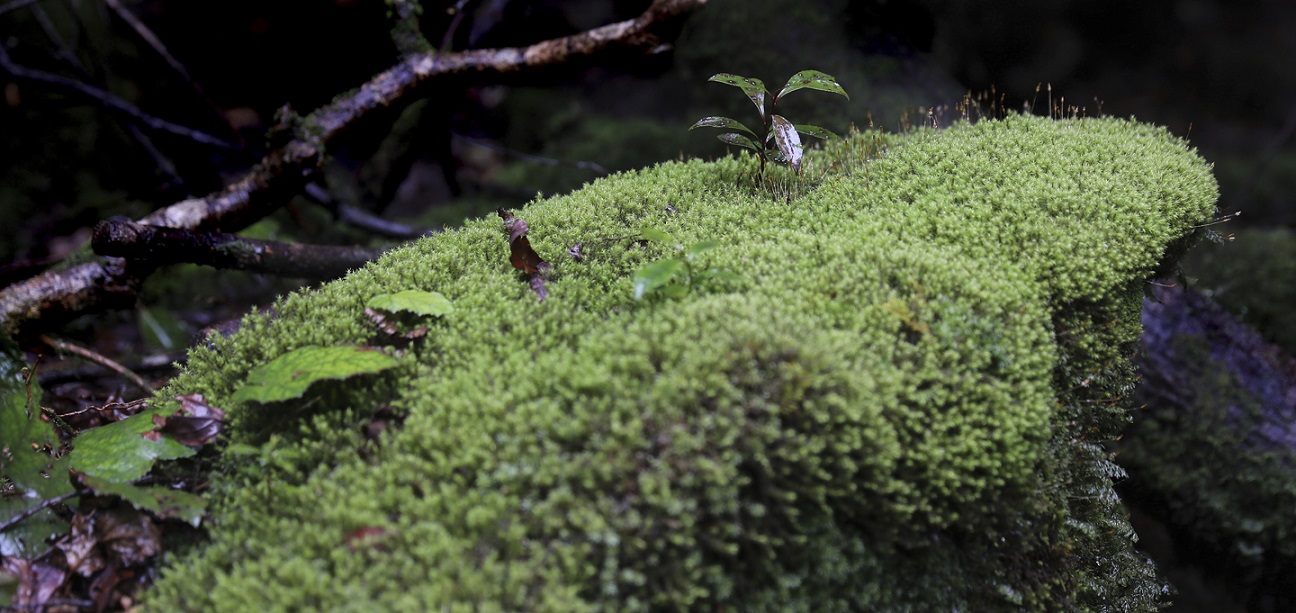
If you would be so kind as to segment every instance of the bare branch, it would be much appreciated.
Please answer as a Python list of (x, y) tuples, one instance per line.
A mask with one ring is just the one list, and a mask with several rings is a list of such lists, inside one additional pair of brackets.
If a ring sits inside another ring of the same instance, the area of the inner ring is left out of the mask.
[(202, 93), (201, 88), (188, 72), (186, 68), (170, 53), (160, 39), (146, 25), (118, 0), (105, 0), (106, 4), (124, 21), (157, 53), (161, 56), (172, 69), (189, 83), (198, 93)]
[(333, 213), (343, 223), (383, 237), (407, 240), (434, 233), (436, 230), (420, 230), (401, 223), (382, 218), (353, 205), (338, 201), (324, 188), (317, 184), (311, 183), (303, 187), (305, 195)]
[[(657, 0), (637, 18), (521, 48), (470, 51), (450, 54), (424, 53), (410, 56), (350, 93), (308, 115), (292, 128), (293, 139), (269, 154), (240, 179), (213, 194), (176, 203), (139, 220), (144, 224), (176, 228), (238, 230), (271, 213), (299, 191), (324, 158), (324, 146), (369, 113), (414, 98), (420, 86), (441, 78), (458, 76), (487, 81), (518, 73), (596, 57), (611, 51), (658, 53), (666, 46), (654, 30), (704, 4), (707, 0)], [(50, 272), (0, 291), (0, 333), (17, 334), (23, 330), (51, 324), (85, 312), (132, 304), (141, 279), (153, 270), (146, 264), (108, 257), (57, 272)], [(7, 54), (0, 58), (6, 68), (11, 67)]]
[(142, 225), (122, 218), (101, 221), (95, 228), (92, 244), (97, 254), (144, 260), (151, 263), (193, 263), (220, 268), (229, 268), (276, 275), (316, 280), (337, 278), (373, 260), (386, 250), (349, 246), (331, 246), (248, 239), (231, 234)]
[(156, 130), (168, 132), (207, 145), (229, 150), (238, 150), (238, 146), (203, 132), (164, 120), (145, 113), (129, 102), (105, 90), (59, 75), (37, 70), (14, 64), (3, 45), (0, 45), (0, 67), (15, 77), (40, 82), (70, 90), (97, 101), (110, 108)]

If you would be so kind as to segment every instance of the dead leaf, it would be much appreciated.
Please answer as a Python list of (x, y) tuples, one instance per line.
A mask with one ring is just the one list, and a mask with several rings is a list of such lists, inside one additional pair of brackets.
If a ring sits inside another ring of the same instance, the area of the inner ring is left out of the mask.
[(105, 560), (97, 547), (99, 541), (95, 534), (95, 512), (85, 514), (79, 513), (72, 518), (70, 532), (55, 542), (54, 548), (60, 551), (64, 554), (69, 571), (84, 577), (89, 577), (104, 568)]
[(364, 312), (371, 322), (388, 336), (412, 340), (425, 336), (428, 331), (428, 325), (419, 325), (403, 331), (411, 317), (403, 317), (401, 313), (388, 313), (367, 307)]
[(161, 531), (148, 515), (131, 509), (120, 509), (96, 514), (96, 531), (99, 541), (105, 548), (109, 559), (120, 567), (140, 567), (162, 552)]
[(515, 268), (525, 273), (531, 286), (542, 301), (548, 296), (544, 284), (553, 267), (538, 255), (531, 246), (527, 237), (529, 228), (525, 221), (516, 217), (510, 212), (502, 209), (497, 209), (497, 214), (504, 220), (505, 230), (509, 233), (510, 251), (510, 261)]
[(207, 403), (201, 394), (175, 396), (182, 406), (170, 416), (155, 414), (152, 419), (156, 429), (140, 435), (149, 440), (159, 440), (164, 434), (188, 447), (199, 447), (215, 442), (225, 419), (224, 411)]
[(34, 560), (5, 556), (0, 563), (0, 568), (17, 579), (17, 586), (11, 604), (16, 610), (44, 610), (50, 600), (66, 581), (68, 574), (67, 570), (56, 565), (50, 555), (59, 553), (52, 551)]
[(346, 535), (345, 540), (347, 546), (350, 551), (355, 552), (362, 548), (370, 548), (380, 551), (385, 551), (385, 546), (381, 541), (386, 537), (387, 532), (384, 528), (373, 526), (368, 526), (354, 529)]
[(584, 242), (579, 242), (567, 249), (567, 254), (575, 260), (579, 262), (585, 259), (583, 252)]

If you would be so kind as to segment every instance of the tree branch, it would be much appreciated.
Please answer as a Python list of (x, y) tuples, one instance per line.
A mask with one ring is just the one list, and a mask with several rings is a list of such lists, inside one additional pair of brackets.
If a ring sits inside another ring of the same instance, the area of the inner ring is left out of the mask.
[(15, 77), (48, 84), (76, 92), (81, 95), (95, 100), (107, 107), (125, 115), (155, 130), (166, 132), (189, 139), (202, 144), (228, 150), (238, 150), (236, 145), (200, 131), (167, 121), (144, 112), (129, 102), (105, 90), (59, 75), (29, 68), (13, 63), (4, 46), (0, 43), (0, 67)]
[(94, 230), (92, 245), (96, 254), (144, 260), (151, 262), (192, 263), (221, 268), (230, 268), (280, 276), (321, 280), (339, 277), (381, 255), (386, 250), (349, 246), (332, 246), (249, 239), (232, 234), (143, 225), (125, 219), (118, 218), (101, 221)]
[[(138, 220), (143, 224), (176, 228), (237, 231), (270, 213), (299, 192), (324, 159), (324, 146), (371, 112), (414, 97), (419, 87), (437, 79), (456, 76), (485, 80), (599, 56), (612, 51), (658, 53), (666, 47), (656, 31), (665, 24), (704, 4), (707, 0), (657, 0), (637, 18), (521, 48), (465, 51), (451, 54), (425, 53), (408, 56), (352, 93), (341, 97), (291, 125), (291, 140), (268, 155), (240, 179), (215, 194), (176, 203)], [(153, 266), (107, 257), (56, 272), (49, 272), (0, 291), (0, 333), (22, 335), (89, 311), (131, 305), (140, 283)]]

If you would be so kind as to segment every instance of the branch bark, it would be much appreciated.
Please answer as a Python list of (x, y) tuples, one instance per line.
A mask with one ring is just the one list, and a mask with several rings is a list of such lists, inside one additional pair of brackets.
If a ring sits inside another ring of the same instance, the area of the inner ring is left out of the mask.
[[(409, 55), (353, 92), (288, 125), (292, 139), (270, 153), (240, 179), (216, 193), (175, 203), (137, 221), (142, 224), (183, 229), (237, 231), (270, 213), (299, 192), (323, 161), (326, 145), (371, 112), (413, 98), (421, 86), (446, 77), (462, 77), (477, 81), (499, 80), (508, 75), (599, 57), (613, 51), (651, 54), (664, 50), (666, 43), (659, 31), (667, 24), (704, 4), (707, 0), (657, 0), (639, 17), (522, 48), (475, 50), (449, 54), (431, 52)], [(79, 314), (131, 305), (142, 279), (155, 268), (151, 264), (103, 256), (91, 262), (38, 276), (0, 291), (0, 333), (22, 336), (53, 326)]]
[(232, 234), (143, 225), (119, 218), (101, 221), (94, 230), (92, 245), (96, 254), (152, 261), (195, 263), (219, 268), (229, 268), (289, 277), (323, 280), (339, 277), (381, 255), (386, 250), (351, 246), (332, 246), (249, 239)]

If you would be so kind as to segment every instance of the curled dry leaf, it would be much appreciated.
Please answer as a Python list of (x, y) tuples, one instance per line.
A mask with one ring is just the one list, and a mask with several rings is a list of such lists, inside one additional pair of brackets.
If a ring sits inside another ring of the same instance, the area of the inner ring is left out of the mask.
[(51, 550), (35, 560), (30, 560), (6, 555), (0, 563), (0, 569), (12, 576), (17, 584), (9, 604), (16, 610), (41, 610), (67, 580), (69, 572), (65, 569), (66, 564), (62, 559), (62, 552), (56, 549)]
[(531, 286), (542, 302), (547, 296), (545, 282), (552, 269), (551, 265), (540, 257), (531, 246), (527, 237), (529, 228), (526, 222), (503, 209), (497, 209), (497, 213), (504, 222), (505, 230), (509, 233), (510, 251), (510, 261), (515, 268), (522, 271), (526, 275)]
[(215, 442), (225, 418), (224, 411), (207, 403), (202, 394), (189, 394), (175, 397), (181, 404), (181, 408), (169, 416), (158, 414), (153, 415), (152, 420), (156, 428), (141, 435), (147, 439), (156, 441), (165, 435), (189, 447), (199, 447)]
[(407, 329), (403, 329), (401, 318), (396, 314), (380, 311), (373, 308), (367, 307), (364, 312), (371, 322), (383, 332), (389, 336), (412, 340), (425, 336), (428, 330), (426, 324)]

